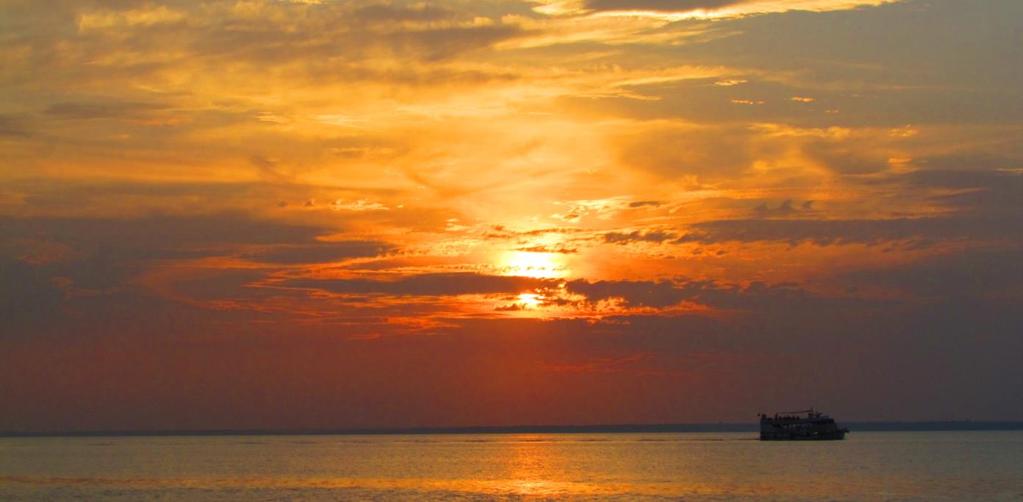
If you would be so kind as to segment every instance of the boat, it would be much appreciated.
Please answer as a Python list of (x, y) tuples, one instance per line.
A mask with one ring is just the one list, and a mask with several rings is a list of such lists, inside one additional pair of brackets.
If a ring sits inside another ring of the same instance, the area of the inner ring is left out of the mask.
[(842, 440), (849, 431), (845, 428), (839, 427), (834, 419), (811, 408), (807, 410), (780, 412), (770, 416), (763, 414), (759, 414), (760, 422), (760, 440), (766, 441), (771, 440)]

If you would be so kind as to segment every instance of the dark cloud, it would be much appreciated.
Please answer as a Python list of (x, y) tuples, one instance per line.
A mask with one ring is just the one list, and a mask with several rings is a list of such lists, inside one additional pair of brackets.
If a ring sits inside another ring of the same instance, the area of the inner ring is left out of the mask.
[(1017, 172), (993, 170), (940, 170), (926, 169), (913, 172), (900, 178), (898, 181), (912, 188), (938, 188), (947, 190), (951, 193), (936, 195), (932, 198), (944, 205), (963, 210), (968, 210), (984, 214), (997, 215), (1012, 220), (1018, 220), (1023, 209), (1023, 175)]
[[(827, 107), (840, 111), (835, 115), (813, 114), (821, 125), (887, 125), (895, 127), (911, 124), (1016, 123), (1023, 98), (1021, 74), (1014, 66), (998, 63), (1011, 60), (1018, 48), (1018, 27), (1014, 21), (1023, 15), (1023, 4), (1013, 0), (992, 0), (982, 8), (955, 0), (937, 0), (928, 2), (891, 2), (878, 7), (827, 12), (792, 11), (782, 15), (749, 16), (715, 26), (722, 36), (710, 38), (696, 50), (688, 47), (677, 49), (704, 64), (718, 64), (776, 72), (792, 71), (801, 75), (806, 83), (806, 91), (790, 90), (787, 97), (825, 94)], [(835, 84), (837, 92), (818, 91), (826, 84)]]
[(56, 317), (62, 301), (63, 295), (54, 277), (43, 268), (8, 257), (0, 257), (0, 320), (0, 338), (18, 329), (24, 329), (27, 325), (32, 328), (37, 323), (46, 323), (48, 319)]
[(1007, 248), (975, 248), (922, 258), (915, 262), (894, 267), (865, 268), (843, 274), (838, 280), (849, 285), (876, 287), (903, 292), (917, 298), (929, 299), (1000, 302), (1011, 304), (1023, 300), (1023, 249), (1017, 245)]
[[(924, 168), (921, 172), (976, 172), (980, 173), (993, 171), (1014, 169), (1023, 167), (1023, 157), (1003, 154), (999, 155), (982, 152), (974, 152), (972, 153), (962, 153), (934, 156), (927, 156), (913, 159), (913, 164)], [(1016, 150), (1016, 154), (1023, 154), (1023, 151)]]
[(165, 207), (180, 211), (183, 206), (189, 209), (208, 209), (256, 200), (277, 200), (282, 196), (300, 198), (307, 195), (314, 187), (283, 183), (221, 182), (153, 182), (131, 181), (54, 181), (35, 178), (7, 182), (7, 187), (21, 196), (28, 213), (80, 213), (82, 208), (103, 207), (107, 205), (132, 205), (139, 209), (139, 204), (150, 204), (154, 207)]
[[(78, 220), (106, 220), (117, 221), (147, 218), (146, 214), (164, 214), (168, 220), (184, 213), (195, 219), (210, 218), (215, 220), (230, 215), (239, 219), (260, 220), (242, 214), (238, 208), (261, 210), (274, 209), (273, 217), (287, 218), (307, 201), (322, 201), (311, 205), (322, 212), (309, 212), (302, 216), (306, 222), (280, 223), (284, 226), (320, 228), (325, 234), (338, 229), (343, 223), (353, 220), (380, 222), (400, 222), (414, 228), (443, 228), (451, 214), (443, 210), (412, 207), (393, 208), (388, 211), (332, 211), (330, 205), (331, 201), (385, 200), (396, 192), (388, 188), (364, 188), (342, 185), (324, 186), (300, 183), (283, 174), (275, 178), (265, 173), (263, 181), (238, 182), (52, 181), (34, 178), (11, 181), (5, 184), (8, 193), (17, 197), (19, 212), (25, 216), (46, 219), (51, 215), (77, 215)], [(106, 215), (120, 212), (126, 207), (131, 207), (136, 217), (111, 218)]]
[(822, 211), (813, 208), (812, 201), (797, 203), (787, 200), (774, 207), (765, 202), (753, 210), (755, 218), (708, 221), (691, 225), (675, 243), (770, 242), (783, 242), (791, 244), (810, 243), (818, 245), (864, 244), (877, 245), (896, 242), (912, 248), (929, 246), (937, 242), (960, 241), (983, 241), (994, 242), (1023, 239), (1023, 175), (1010, 171), (974, 169), (969, 170), (921, 169), (905, 174), (868, 182), (867, 186), (879, 186), (898, 194), (926, 194), (926, 201), (948, 208), (949, 212), (941, 216), (910, 218), (905, 217), (866, 219), (827, 219)]
[[(716, 124), (735, 122), (782, 123), (807, 127), (900, 127), (910, 124), (1016, 124), (1023, 101), (1023, 80), (1014, 65), (999, 64), (1012, 59), (1018, 47), (1018, 28), (1010, 21), (1023, 15), (1023, 4), (1012, 0), (992, 0), (982, 9), (954, 0), (937, 0), (924, 4), (914, 1), (890, 2), (876, 7), (817, 12), (793, 10), (785, 13), (741, 17), (704, 25), (710, 32), (670, 49), (648, 44), (636, 47), (635, 58), (657, 53), (693, 64), (721, 66), (745, 70), (729, 77), (748, 81), (737, 87), (717, 87), (714, 79), (645, 84), (632, 89), (653, 99), (641, 103), (631, 97), (583, 98), (568, 100), (578, 113), (645, 118), (683, 119)], [(672, 24), (681, 37), (698, 21), (685, 21)], [(864, 169), (877, 164), (869, 156), (849, 168)], [(764, 102), (757, 106), (733, 105), (732, 98)], [(813, 103), (792, 102), (795, 96), (814, 97)]]
[(684, 300), (694, 300), (696, 291), (684, 287), (680, 287), (670, 281), (603, 281), (591, 282), (583, 280), (576, 280), (567, 282), (566, 288), (569, 292), (585, 296), (589, 302), (595, 302), (617, 298), (624, 300), (630, 306), (663, 308), (677, 304)]
[(374, 257), (386, 254), (397, 249), (392, 245), (377, 241), (342, 241), (340, 242), (324, 242), (315, 244), (274, 246), (252, 252), (241, 254), (242, 258), (265, 263), (284, 264), (301, 264), (334, 262), (354, 258)]
[(25, 117), (16, 115), (0, 114), (0, 137), (26, 137), (30, 136), (29, 126)]
[(654, 207), (658, 207), (664, 204), (659, 201), (634, 201), (629, 204), (630, 209), (631, 208)]
[[(0, 233), (3, 237), (2, 242), (14, 258), (18, 258), (20, 248), (40, 242), (61, 246), (66, 251), (46, 264), (42, 270), (51, 277), (65, 277), (77, 288), (101, 290), (120, 286), (129, 278), (141, 272), (154, 260), (182, 259), (229, 255), (241, 246), (281, 244), (314, 243), (316, 237), (326, 232), (324, 228), (258, 220), (238, 214), (220, 214), (201, 216), (182, 216), (154, 215), (135, 219), (61, 218), (0, 218)], [(18, 288), (16, 283), (5, 283), (3, 287)], [(288, 254), (282, 252), (281, 259)]]
[(768, 202), (763, 202), (754, 208), (753, 212), (755, 216), (762, 218), (788, 217), (796, 215), (805, 214), (813, 211), (813, 201), (805, 201), (801, 203), (794, 203), (790, 198), (782, 202), (776, 207), (771, 207)]
[(310, 242), (328, 230), (324, 227), (261, 220), (239, 213), (223, 213), (210, 215), (153, 215), (136, 218), (117, 219), (87, 218), (0, 218), (0, 229), (5, 237), (46, 238), (70, 244), (84, 244), (157, 250), (182, 249), (223, 244), (282, 244)]
[(719, 243), (724, 242), (786, 242), (793, 245), (806, 242), (818, 245), (833, 245), (854, 243), (877, 244), (894, 241), (980, 239), (1023, 238), (1020, 216), (1010, 217), (963, 216), (950, 217), (843, 220), (807, 219), (744, 219), (711, 221), (693, 225), (677, 242)]
[(621, 299), (628, 306), (662, 308), (677, 305), (684, 301), (688, 301), (724, 309), (760, 309), (770, 307), (803, 305), (825, 302), (824, 298), (818, 298), (794, 284), (767, 284), (760, 282), (753, 282), (746, 286), (708, 281), (697, 281), (679, 279), (655, 281), (601, 281), (591, 282), (584, 280), (568, 281), (565, 288), (571, 293), (582, 295), (591, 303), (613, 299)]
[(556, 280), (511, 276), (499, 276), (470, 273), (438, 273), (434, 274), (424, 274), (398, 278), (393, 280), (347, 279), (295, 279), (286, 281), (278, 284), (286, 287), (315, 289), (344, 294), (379, 294), (395, 296), (448, 296), (478, 294), (518, 294), (522, 292), (557, 285)]
[(637, 242), (660, 243), (677, 238), (677, 234), (672, 232), (652, 230), (650, 231), (637, 231), (628, 232), (608, 232), (603, 235), (603, 240), (607, 243), (623, 245)]

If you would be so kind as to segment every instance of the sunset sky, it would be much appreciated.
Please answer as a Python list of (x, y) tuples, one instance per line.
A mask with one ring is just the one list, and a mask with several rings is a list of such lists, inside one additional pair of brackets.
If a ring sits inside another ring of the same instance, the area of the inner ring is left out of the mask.
[(0, 431), (410, 427), (425, 426), (753, 421), (757, 412), (816, 406), (846, 420), (1023, 420), (1023, 3), (1018, 0), (443, 0), (430, 1), (268, 0), (207, 1), (81, 0), (0, 0)]

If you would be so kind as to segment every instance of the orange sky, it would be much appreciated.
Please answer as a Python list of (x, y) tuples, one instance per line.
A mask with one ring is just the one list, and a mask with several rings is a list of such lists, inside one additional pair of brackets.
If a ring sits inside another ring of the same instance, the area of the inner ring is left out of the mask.
[(440, 0), (436, 1), (248, 0), (213, 2), (120, 0), (0, 1), (0, 314), (0, 408), (0, 430), (272, 428), (743, 421), (765, 410), (816, 405), (852, 419), (1022, 419), (1023, 407), (1004, 398), (1023, 392), (1020, 260), (1023, 256), (1023, 77), (1017, 63), (1023, 5), (1015, 1), (901, 0)]

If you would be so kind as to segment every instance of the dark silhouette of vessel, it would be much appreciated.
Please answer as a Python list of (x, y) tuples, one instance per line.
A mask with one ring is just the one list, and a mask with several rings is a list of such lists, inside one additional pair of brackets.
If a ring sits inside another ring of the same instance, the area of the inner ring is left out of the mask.
[(839, 427), (834, 419), (812, 409), (777, 413), (773, 417), (765, 414), (759, 414), (760, 422), (760, 440), (843, 440), (849, 429)]

